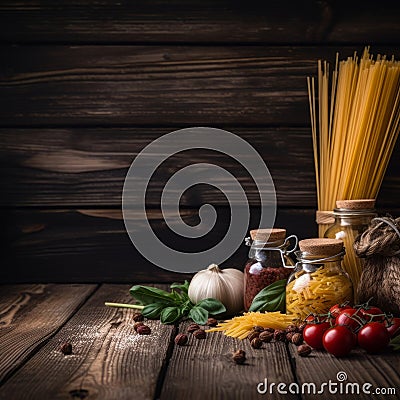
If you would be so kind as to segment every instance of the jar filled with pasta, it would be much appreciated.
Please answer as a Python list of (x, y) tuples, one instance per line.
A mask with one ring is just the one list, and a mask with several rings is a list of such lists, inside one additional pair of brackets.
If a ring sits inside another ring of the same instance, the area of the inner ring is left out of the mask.
[(353, 287), (350, 279), (346, 272), (342, 269), (341, 264), (345, 252), (343, 241), (335, 239), (321, 238), (316, 239), (307, 239), (299, 242), (300, 251), (295, 252), (298, 261), (294, 270), (288, 280), (286, 291), (286, 310), (287, 314), (295, 315), (301, 319), (306, 318), (310, 313), (321, 314), (327, 313), (332, 305), (353, 300)]
[[(298, 241), (295, 235), (290, 236), (286, 238), (286, 230), (275, 228), (273, 229), (260, 229), (250, 231), (250, 237), (246, 239), (245, 244), (250, 247), (248, 259), (245, 266), (244, 273), (244, 307), (247, 312), (255, 296), (264, 288), (279, 280), (287, 280), (293, 269), (294, 263), (289, 254), (295, 251)], [(291, 241), (295, 242), (291, 250), (289, 248)]]
[(357, 289), (362, 271), (363, 264), (363, 260), (357, 257), (354, 250), (353, 245), (356, 237), (367, 229), (371, 220), (377, 216), (375, 209), (375, 199), (363, 199), (359, 200), (340, 200), (336, 201), (336, 207), (333, 212), (335, 220), (334, 224), (329, 227), (323, 237), (343, 240), (346, 251), (342, 264), (343, 268), (348, 274), (353, 284), (354, 289), (354, 293), (357, 293)]

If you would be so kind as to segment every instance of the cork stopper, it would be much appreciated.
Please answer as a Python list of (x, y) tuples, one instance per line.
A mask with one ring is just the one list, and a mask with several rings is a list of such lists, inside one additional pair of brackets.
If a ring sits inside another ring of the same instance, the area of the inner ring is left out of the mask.
[(250, 233), (251, 238), (253, 241), (258, 240), (256, 241), (267, 242), (274, 242), (281, 241), (283, 242), (286, 236), (286, 229), (276, 228), (272, 228), (274, 229), (261, 229), (251, 230)]
[(361, 210), (366, 209), (370, 210), (375, 208), (375, 199), (358, 199), (356, 200), (337, 200), (336, 203), (337, 208), (342, 209), (357, 210)]
[(322, 256), (326, 257), (335, 255), (339, 253), (343, 250), (344, 245), (343, 241), (338, 239), (318, 238), (312, 239), (307, 239), (299, 241), (299, 247), (301, 251), (310, 254), (308, 255)]

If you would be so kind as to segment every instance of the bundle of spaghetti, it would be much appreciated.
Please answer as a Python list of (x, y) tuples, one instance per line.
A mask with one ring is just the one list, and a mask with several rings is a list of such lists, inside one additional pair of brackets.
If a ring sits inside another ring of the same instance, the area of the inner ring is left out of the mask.
[(338, 274), (336, 270), (328, 271), (325, 267), (321, 267), (311, 273), (306, 273), (302, 270), (295, 274), (295, 279), (288, 283), (286, 295), (287, 312), (294, 315), (300, 319), (306, 318), (310, 313), (319, 314), (324, 314), (328, 312), (331, 306), (338, 303), (340, 304), (353, 299), (353, 290), (352, 285), (346, 275)]
[(267, 312), (263, 313), (259, 312), (249, 312), (242, 315), (220, 323), (217, 327), (207, 330), (207, 332), (213, 332), (222, 331), (227, 336), (242, 339), (246, 338), (255, 326), (260, 326), (265, 328), (284, 329), (289, 325), (294, 323), (297, 317), (277, 312)]
[[(315, 165), (318, 208), (321, 212), (333, 210), (336, 200), (351, 199), (376, 198), (400, 130), (400, 62), (378, 55), (375, 60), (366, 47), (360, 60), (356, 54), (339, 63), (337, 54), (335, 68), (332, 74), (332, 83), (330, 84), (329, 63), (318, 61), (318, 94), (316, 91), (314, 78), (307, 78)], [(318, 233), (322, 237), (327, 227), (321, 224)]]

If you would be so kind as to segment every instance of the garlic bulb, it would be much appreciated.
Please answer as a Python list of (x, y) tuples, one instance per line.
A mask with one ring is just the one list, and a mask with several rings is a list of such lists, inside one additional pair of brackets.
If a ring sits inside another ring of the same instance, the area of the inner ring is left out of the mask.
[(200, 271), (193, 277), (189, 286), (188, 293), (190, 300), (195, 304), (204, 299), (209, 298), (213, 298), (222, 302), (226, 308), (228, 314), (232, 314), (237, 313), (243, 310), (244, 273), (238, 270), (229, 268), (222, 270), (216, 264), (212, 264), (206, 269)]

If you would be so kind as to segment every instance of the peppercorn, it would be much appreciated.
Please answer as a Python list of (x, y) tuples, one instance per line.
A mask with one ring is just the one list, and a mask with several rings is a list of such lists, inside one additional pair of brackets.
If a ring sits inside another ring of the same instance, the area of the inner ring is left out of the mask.
[(259, 338), (260, 340), (266, 343), (271, 342), (274, 336), (275, 335), (271, 332), (265, 331), (260, 333)]
[(184, 346), (188, 341), (188, 336), (186, 334), (182, 334), (182, 333), (176, 336), (174, 341), (175, 341), (176, 344), (180, 346)]
[(140, 326), (144, 326), (145, 324), (142, 322), (136, 322), (133, 326), (133, 327), (135, 331), (136, 333), (137, 331)]
[(238, 350), (234, 352), (232, 357), (233, 361), (237, 364), (244, 364), (246, 359), (246, 355), (245, 351), (241, 350)]
[(264, 343), (257, 337), (255, 338), (251, 341), (251, 346), (256, 349), (258, 349), (262, 347), (262, 343)]
[(137, 327), (137, 333), (140, 335), (147, 335), (151, 334), (151, 330), (149, 326), (143, 324), (143, 325)]
[(60, 348), (61, 352), (65, 355), (69, 355), (72, 354), (72, 344), (68, 342), (65, 342), (61, 344)]
[(294, 333), (298, 332), (298, 330), (297, 326), (296, 326), (292, 324), (293, 325), (288, 325), (286, 329), (287, 334), (288, 333), (291, 332), (295, 332)]
[(274, 337), (275, 341), (280, 341), (285, 342), (286, 340), (286, 335), (285, 331), (276, 329), (274, 333)]
[(141, 322), (144, 321), (144, 317), (143, 314), (139, 313), (135, 313), (133, 316), (133, 321), (137, 322)]
[(188, 333), (192, 333), (200, 329), (200, 326), (198, 324), (194, 323), (193, 323), (188, 326), (187, 331)]
[(298, 332), (301, 333), (302, 333), (307, 324), (306, 323), (302, 323), (302, 324), (298, 326)]
[(297, 350), (299, 355), (302, 357), (308, 356), (312, 351), (311, 347), (305, 344), (301, 345), (300, 345)]
[(264, 328), (260, 326), (254, 326), (253, 329), (253, 331), (258, 332), (263, 332), (264, 330)]
[(206, 337), (206, 333), (203, 329), (199, 329), (193, 332), (193, 336), (197, 339), (205, 339)]
[(286, 339), (288, 342), (292, 342), (292, 338), (295, 333), (296, 332), (288, 332), (286, 335)]
[(302, 344), (303, 342), (303, 335), (300, 333), (297, 333), (293, 334), (293, 335), (291, 339), (292, 343), (298, 346)]
[(217, 326), (218, 325), (218, 321), (214, 318), (208, 318), (207, 323), (208, 326), (213, 327)]
[(260, 334), (260, 333), (255, 331), (251, 331), (247, 337), (250, 342), (255, 338), (258, 338)]
[(275, 331), (275, 329), (271, 328), (264, 328), (264, 331), (267, 332), (274, 333)]

